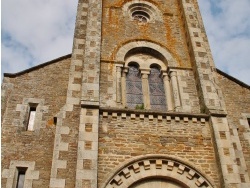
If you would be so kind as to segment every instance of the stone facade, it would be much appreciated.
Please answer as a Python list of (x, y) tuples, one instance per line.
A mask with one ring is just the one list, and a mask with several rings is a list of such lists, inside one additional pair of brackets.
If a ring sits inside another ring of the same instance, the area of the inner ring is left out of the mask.
[[(24, 187), (77, 188), (83, 187), (90, 188), (122, 187), (127, 188), (142, 188), (158, 186), (176, 188), (182, 187), (245, 188), (250, 187), (250, 87), (215, 68), (199, 10), (197, 0), (128, 0), (79, 0), (73, 44), (72, 54), (54, 60), (15, 74), (5, 74), (2, 86), (2, 187), (16, 187), (21, 175), (24, 174)], [(31, 131), (28, 128), (31, 110), (35, 113), (34, 125)], [(157, 77), (152, 77), (154, 71), (158, 73)], [(137, 74), (130, 73), (133, 69)]]

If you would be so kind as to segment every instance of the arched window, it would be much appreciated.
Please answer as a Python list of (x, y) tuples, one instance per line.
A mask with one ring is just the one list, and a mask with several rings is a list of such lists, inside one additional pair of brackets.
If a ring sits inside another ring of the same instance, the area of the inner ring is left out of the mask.
[(165, 110), (167, 109), (165, 92), (163, 79), (160, 76), (160, 71), (158, 67), (155, 66), (151, 67), (151, 68), (148, 80), (149, 82), (150, 102), (151, 109), (160, 110)]
[(130, 108), (134, 108), (138, 105), (143, 105), (143, 98), (142, 87), (142, 83), (140, 75), (138, 66), (136, 64), (132, 64), (128, 66), (128, 71), (126, 79), (126, 89), (127, 107)]

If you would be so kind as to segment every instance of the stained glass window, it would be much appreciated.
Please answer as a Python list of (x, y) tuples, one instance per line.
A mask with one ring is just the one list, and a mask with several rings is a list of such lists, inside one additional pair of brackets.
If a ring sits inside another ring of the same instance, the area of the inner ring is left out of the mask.
[(126, 88), (127, 106), (129, 108), (135, 108), (137, 104), (138, 105), (142, 105), (143, 103), (142, 83), (138, 67), (135, 65), (130, 65), (129, 68), (126, 79)]
[(150, 101), (151, 109), (162, 110), (166, 110), (166, 100), (165, 95), (164, 84), (163, 80), (160, 76), (160, 70), (156, 67), (152, 67), (150, 72), (149, 79), (149, 85), (150, 97)]

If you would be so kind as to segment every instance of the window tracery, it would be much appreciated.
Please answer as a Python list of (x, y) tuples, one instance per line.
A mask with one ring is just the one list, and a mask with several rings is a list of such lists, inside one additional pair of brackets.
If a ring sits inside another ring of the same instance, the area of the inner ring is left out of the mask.
[(136, 11), (132, 14), (133, 20), (135, 20), (136, 21), (145, 23), (149, 21), (148, 20), (150, 19), (150, 17), (146, 12), (140, 11)]

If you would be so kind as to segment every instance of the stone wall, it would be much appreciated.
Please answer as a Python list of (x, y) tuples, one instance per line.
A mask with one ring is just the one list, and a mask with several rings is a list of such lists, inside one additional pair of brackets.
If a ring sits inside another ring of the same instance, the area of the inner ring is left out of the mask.
[[(10, 163), (14, 160), (26, 164), (32, 161), (32, 166), (39, 174), (39, 180), (33, 180), (33, 187), (47, 187), (49, 183), (51, 167), (51, 163), (53, 152), (55, 129), (54, 118), (59, 111), (66, 102), (66, 98), (68, 83), (70, 60), (70, 56), (66, 56), (66, 57), (55, 60), (53, 62), (44, 64), (26, 71), (10, 76), (11, 78), (6, 77), (13, 86), (12, 92), (8, 94), (8, 99), (5, 112), (2, 123), (2, 169), (9, 169)], [(33, 131), (26, 131), (27, 121), (22, 118), (27, 117), (27, 108), (29, 102), (34, 103), (38, 102), (37, 111), (37, 118), (36, 129)], [(6, 186), (7, 181), (6, 177), (2, 179), (2, 187)]]
[[(182, 27), (181, 16), (179, 13), (179, 6), (177, 0), (166, 1), (158, 0), (149, 1), (158, 9), (154, 12), (159, 16), (155, 16), (154, 20), (147, 24), (139, 24), (135, 21), (132, 20), (130, 16), (127, 12), (123, 10), (126, 5), (127, 1), (115, 0), (107, 0), (103, 2), (102, 42), (102, 50), (101, 59), (106, 60), (114, 60), (117, 50), (125, 44), (131, 41), (138, 41), (140, 40), (151, 41), (169, 50), (174, 57), (178, 63), (177, 67), (178, 66), (187, 67), (191, 66), (187, 48), (185, 40), (184, 28)], [(138, 1), (132, 1), (135, 2), (140, 2)]]
[[(239, 167), (241, 174), (246, 174), (247, 171), (250, 176), (250, 126), (248, 121), (246, 120), (250, 118), (250, 87), (243, 83), (219, 71), (218, 76), (219, 81), (219, 85), (222, 90), (225, 102), (228, 115), (227, 116), (230, 130), (230, 134), (234, 141), (234, 148), (236, 152), (236, 163)], [(243, 183), (249, 181), (247, 175), (245, 176), (241, 176), (241, 180)]]
[(138, 156), (149, 154), (162, 154), (169, 156), (180, 158), (185, 161), (193, 163), (199, 169), (214, 181), (219, 188), (219, 176), (215, 157), (215, 153), (209, 125), (205, 117), (185, 117), (174, 115), (160, 114), (146, 113), (142, 111), (133, 111), (135, 112), (124, 111), (116, 112), (118, 111), (108, 112), (104, 110), (103, 114), (100, 116), (99, 137), (98, 174), (98, 182), (99, 188), (110, 176), (123, 162)]

